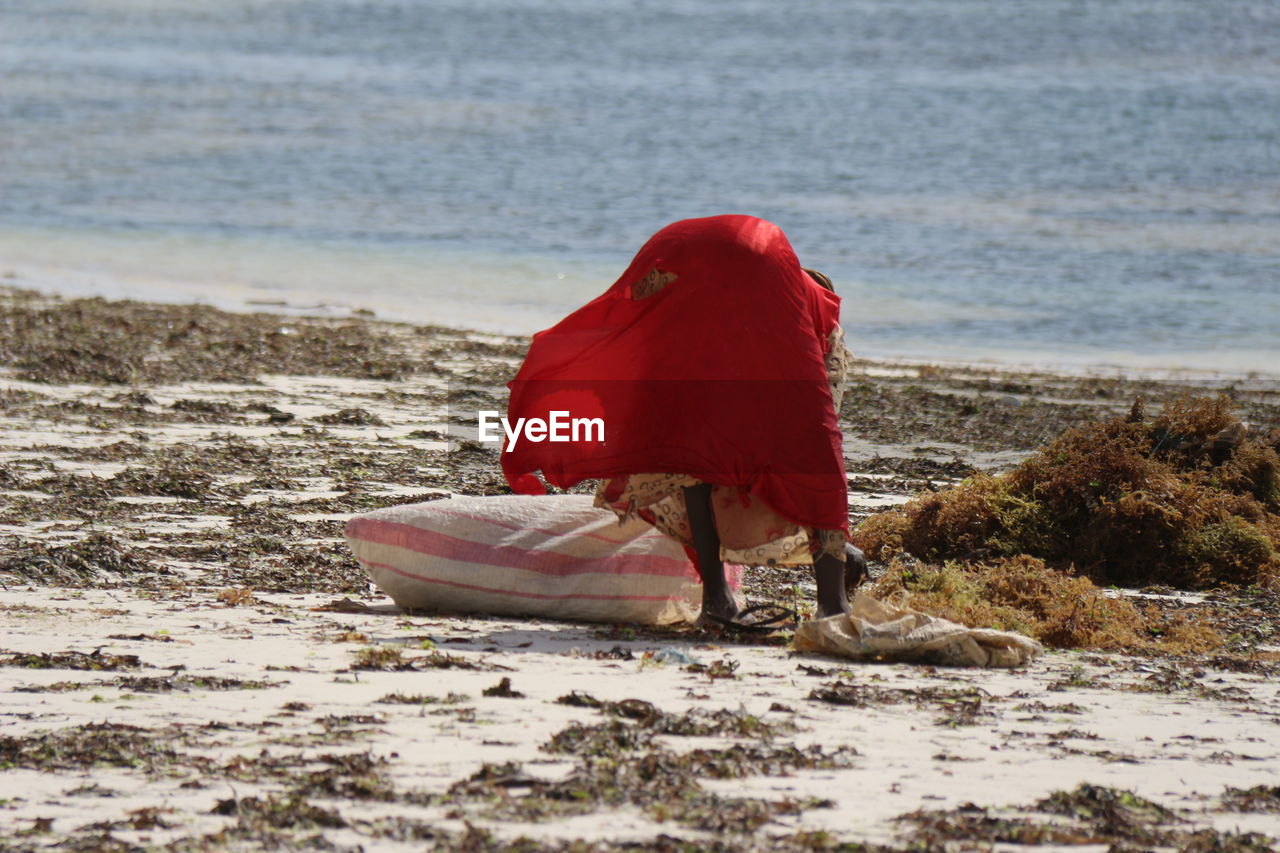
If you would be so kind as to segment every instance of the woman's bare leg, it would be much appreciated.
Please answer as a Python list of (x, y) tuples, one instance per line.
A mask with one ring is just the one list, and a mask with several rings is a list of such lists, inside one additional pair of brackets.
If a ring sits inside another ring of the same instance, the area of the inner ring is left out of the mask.
[(861, 550), (850, 543), (846, 543), (845, 550), (845, 574), (844, 583), (847, 596), (852, 596), (856, 588), (868, 579), (867, 561), (865, 555)]
[(731, 619), (738, 614), (737, 604), (729, 590), (723, 562), (720, 557), (720, 541), (716, 530), (711, 499), (712, 485), (705, 483), (683, 489), (687, 513), (703, 586), (702, 616), (710, 615), (722, 619)]
[(814, 571), (817, 588), (817, 600), (819, 616), (824, 617), (850, 612), (845, 586), (845, 560), (828, 553), (822, 553), (814, 561)]

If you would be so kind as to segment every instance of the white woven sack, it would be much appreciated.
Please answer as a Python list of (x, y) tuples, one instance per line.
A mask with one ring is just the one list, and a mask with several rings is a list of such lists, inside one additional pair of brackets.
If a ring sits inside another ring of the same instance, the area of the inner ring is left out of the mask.
[(460, 497), (387, 508), (355, 517), (345, 527), (348, 544), (373, 581), (401, 607), (439, 611), (534, 616), (585, 621), (665, 624), (695, 619), (700, 607), (702, 589), (694, 568), (681, 546), (639, 519), (620, 523), (613, 512), (594, 507), (590, 495), (530, 496), (508, 495), (483, 497)]

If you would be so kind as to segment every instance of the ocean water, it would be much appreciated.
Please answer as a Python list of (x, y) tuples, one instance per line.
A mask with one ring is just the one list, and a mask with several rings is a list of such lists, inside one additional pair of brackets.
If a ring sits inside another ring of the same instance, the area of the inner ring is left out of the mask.
[(860, 355), (1055, 365), (1103, 365), (1280, 374), (1280, 2), (1260, 0), (329, 0), (0, 0), (0, 276), (45, 290), (334, 313), (368, 307), (381, 316), (526, 333), (545, 326), (605, 289), (651, 232), (674, 219), (728, 212), (762, 215), (784, 227), (803, 261), (836, 279), (851, 347)]

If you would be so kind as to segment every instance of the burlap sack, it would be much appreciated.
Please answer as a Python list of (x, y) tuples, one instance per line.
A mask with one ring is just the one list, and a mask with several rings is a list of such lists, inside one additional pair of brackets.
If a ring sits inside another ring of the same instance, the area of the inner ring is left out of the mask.
[(859, 591), (853, 600), (851, 613), (806, 622), (798, 627), (792, 645), (798, 651), (818, 651), (856, 659), (913, 662), (952, 666), (969, 666), (1010, 668), (1025, 665), (1044, 650), (1038, 642), (1018, 633), (968, 627), (907, 608), (889, 605)]

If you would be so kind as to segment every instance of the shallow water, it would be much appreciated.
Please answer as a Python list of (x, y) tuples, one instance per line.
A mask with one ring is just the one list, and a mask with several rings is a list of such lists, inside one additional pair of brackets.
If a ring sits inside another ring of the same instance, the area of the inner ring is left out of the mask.
[(1280, 372), (1280, 4), (1273, 2), (944, 0), (761, 3), (706, 0), (435, 0), (227, 0), (205, 5), (166, 0), (0, 0), (0, 273), (55, 290), (211, 301), (235, 308), (263, 302), (372, 308), (380, 315), (525, 332), (544, 326), (607, 286), (650, 232), (679, 217), (749, 212), (782, 224), (805, 262), (831, 273), (847, 300), (844, 318), (854, 350), (869, 355)]

